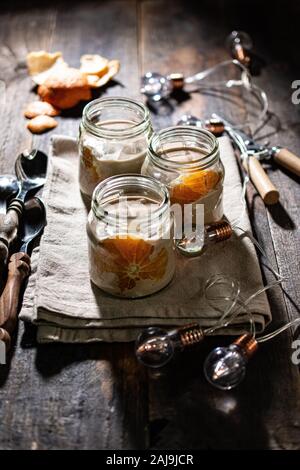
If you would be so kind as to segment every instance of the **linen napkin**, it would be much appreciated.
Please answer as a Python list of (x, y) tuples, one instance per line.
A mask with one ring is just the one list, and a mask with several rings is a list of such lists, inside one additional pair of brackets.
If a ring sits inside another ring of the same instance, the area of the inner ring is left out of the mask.
[[(232, 236), (230, 240), (212, 246), (201, 256), (190, 260), (177, 254), (177, 265), (175, 277), (171, 283), (159, 293), (140, 299), (121, 299), (108, 295), (92, 284), (89, 277), (86, 226), (87, 210), (80, 193), (78, 181), (78, 156), (76, 140), (66, 136), (55, 136), (52, 141), (50, 168), (44, 191), (43, 198), (46, 204), (48, 225), (45, 229), (39, 248), (35, 248), (32, 255), (32, 271), (25, 294), (20, 319), (38, 324), (38, 342), (54, 342), (129, 341), (134, 340), (143, 328), (150, 325), (179, 325), (197, 321), (204, 327), (212, 326), (221, 313), (209, 306), (203, 294), (206, 281), (212, 275), (219, 273), (239, 281), (243, 298), (247, 298), (262, 286), (262, 278), (255, 250), (250, 240), (246, 237)], [(251, 230), (248, 215), (243, 209), (241, 180), (232, 147), (227, 137), (221, 137), (220, 142), (221, 158), (225, 167), (224, 198), (225, 215), (232, 221), (240, 217), (239, 226), (246, 230)], [(271, 314), (265, 293), (251, 301), (250, 308), (255, 320), (257, 331), (262, 331), (271, 318)], [(240, 317), (225, 333), (239, 333), (247, 329), (247, 318)]]

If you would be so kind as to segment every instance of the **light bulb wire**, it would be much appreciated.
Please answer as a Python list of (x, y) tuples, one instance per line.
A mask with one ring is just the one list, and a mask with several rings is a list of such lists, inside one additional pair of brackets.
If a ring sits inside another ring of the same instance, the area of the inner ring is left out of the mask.
[[(234, 60), (227, 60), (219, 63), (212, 67), (202, 71), (184, 79), (184, 82), (190, 92), (204, 90), (216, 91), (220, 90), (231, 89), (234, 87), (239, 87), (243, 90), (245, 90), (251, 95), (260, 103), (261, 109), (258, 116), (252, 119), (248, 119), (242, 124), (238, 124), (232, 125), (232, 128), (237, 129), (242, 129), (252, 127), (253, 129), (253, 134), (257, 132), (262, 126), (267, 116), (269, 107), (267, 95), (264, 90), (253, 83), (252, 78), (247, 68), (237, 60), (233, 59)], [(227, 68), (232, 65), (234, 65), (240, 73), (240, 79), (219, 80), (208, 84), (202, 83), (203, 80), (218, 70)]]
[[(276, 279), (252, 294), (246, 299), (242, 299), (240, 285), (238, 281), (223, 274), (216, 274), (210, 277), (206, 283), (204, 291), (206, 299), (209, 305), (213, 307), (215, 311), (223, 312), (216, 324), (211, 327), (204, 330), (204, 335), (211, 335), (220, 329), (226, 328), (236, 319), (242, 314), (245, 319), (245, 314), (249, 323), (249, 333), (257, 342), (262, 343), (270, 340), (293, 326), (300, 324), (300, 318), (296, 318), (275, 330), (267, 334), (257, 338), (256, 335), (255, 321), (253, 315), (248, 306), (253, 299), (277, 285), (281, 285), (283, 281), (289, 279), (281, 275), (272, 265), (264, 249), (250, 232), (236, 225), (235, 229), (241, 231), (243, 236), (247, 236), (265, 259), (265, 265), (272, 273)], [(208, 291), (219, 284), (227, 284), (231, 289), (228, 295), (214, 296)], [(227, 309), (217, 308), (214, 301), (232, 301)], [(284, 294), (285, 290), (281, 287)]]

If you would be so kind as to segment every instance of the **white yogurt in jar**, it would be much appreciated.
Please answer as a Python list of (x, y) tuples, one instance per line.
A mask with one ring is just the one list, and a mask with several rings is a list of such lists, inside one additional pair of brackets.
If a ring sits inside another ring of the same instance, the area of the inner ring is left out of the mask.
[(172, 222), (167, 212), (160, 218), (156, 217), (159, 206), (159, 202), (148, 196), (129, 195), (125, 198), (119, 197), (102, 200), (101, 207), (104, 212), (103, 219), (94, 217), (92, 210), (89, 216), (88, 228), (89, 244), (90, 274), (91, 280), (99, 287), (112, 295), (129, 298), (136, 298), (152, 294), (162, 289), (171, 281), (175, 270), (175, 257), (173, 239), (173, 227)]

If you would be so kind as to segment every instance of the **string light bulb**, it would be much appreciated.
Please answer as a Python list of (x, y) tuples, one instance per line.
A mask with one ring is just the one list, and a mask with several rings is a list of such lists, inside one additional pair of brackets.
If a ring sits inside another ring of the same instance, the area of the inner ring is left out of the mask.
[(167, 330), (157, 327), (151, 327), (144, 330), (138, 337), (135, 344), (135, 353), (138, 360), (144, 365), (151, 368), (158, 368), (167, 364), (172, 358), (176, 350), (181, 350), (201, 342), (204, 337), (204, 332), (197, 323), (194, 323), (174, 329)]
[(194, 257), (198, 256), (202, 253), (211, 245), (224, 241), (228, 239), (232, 236), (233, 231), (230, 223), (223, 219), (222, 221), (204, 226), (204, 230), (201, 234), (201, 236), (198, 234), (194, 234), (191, 236), (185, 236), (180, 239), (176, 241), (176, 247), (180, 253), (186, 256), (190, 257)]
[(232, 31), (228, 36), (226, 40), (226, 44), (233, 58), (237, 60), (244, 65), (247, 66), (249, 65), (250, 61), (249, 51), (252, 49), (253, 45), (252, 39), (250, 37), (246, 32), (242, 31)]
[(143, 94), (150, 100), (157, 102), (164, 99), (167, 99), (175, 89), (179, 89), (183, 88), (184, 80), (182, 74), (178, 73), (173, 73), (167, 76), (165, 76), (155, 72), (147, 72), (141, 79), (141, 93)]
[(203, 128), (211, 132), (217, 137), (221, 136), (224, 132), (225, 131), (225, 127), (224, 122), (217, 118), (212, 118), (205, 120), (201, 120), (198, 118), (194, 116), (189, 114), (186, 114), (181, 116), (181, 117), (177, 123), (177, 125), (189, 125), (198, 127)]
[(247, 362), (257, 349), (257, 342), (253, 336), (248, 334), (244, 334), (227, 347), (217, 347), (208, 355), (204, 363), (204, 374), (209, 383), (221, 390), (230, 390), (240, 384), (244, 378), (246, 373)]

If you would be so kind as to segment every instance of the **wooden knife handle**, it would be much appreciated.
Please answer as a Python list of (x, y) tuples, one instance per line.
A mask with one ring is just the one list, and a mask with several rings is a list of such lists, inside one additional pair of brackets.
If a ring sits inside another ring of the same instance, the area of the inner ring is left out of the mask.
[(12, 255), (9, 262), (8, 269), (8, 278), (3, 292), (0, 298), (0, 338), (6, 345), (8, 351), (10, 343), (10, 337), (14, 330), (17, 322), (17, 318), (20, 292), (23, 282), (30, 272), (30, 258), (26, 253), (20, 252)]
[(273, 157), (276, 162), (298, 176), (300, 176), (300, 158), (287, 149), (283, 148), (276, 151), (275, 150)]
[(244, 160), (243, 165), (246, 170), (249, 170), (249, 176), (251, 180), (255, 186), (258, 192), (266, 205), (271, 205), (277, 203), (279, 199), (279, 192), (273, 184), (268, 176), (257, 158), (251, 155), (248, 160), (248, 169), (247, 167), (246, 160)]

